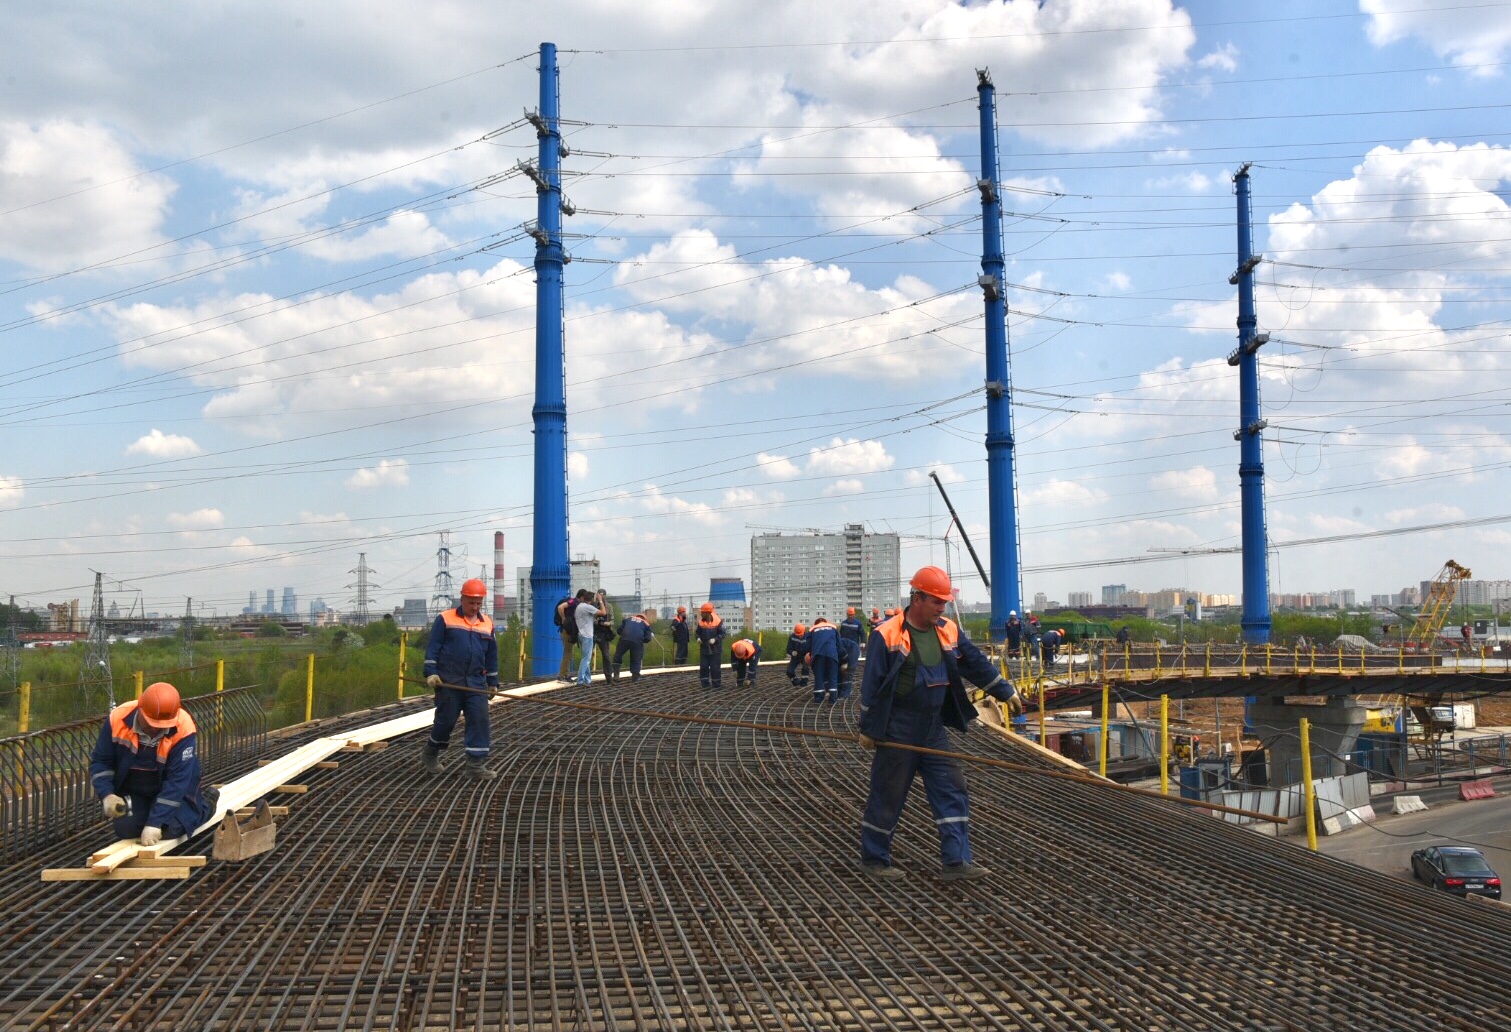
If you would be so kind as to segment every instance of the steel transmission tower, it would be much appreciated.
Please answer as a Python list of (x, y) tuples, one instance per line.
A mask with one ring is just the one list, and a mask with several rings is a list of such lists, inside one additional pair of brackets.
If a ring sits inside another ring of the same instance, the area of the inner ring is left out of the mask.
[(96, 572), (86, 653), (81, 670), (80, 680), (81, 700), (80, 715), (93, 711), (102, 693), (108, 702), (107, 711), (114, 709), (116, 702), (114, 691), (103, 599), (103, 574)]
[(451, 549), (449, 543), (449, 531), (441, 531), (440, 536), (440, 545), (437, 551), (437, 569), (431, 601), (430, 617), (432, 617), (456, 606), (450, 569), (451, 561)]
[(186, 605), (184, 615), (181, 621), (179, 632), (181, 640), (180, 655), (180, 667), (184, 670), (187, 677), (192, 678), (192, 668), (194, 660), (194, 639), (195, 635), (192, 596), (186, 599)]
[(20, 681), (19, 669), (20, 665), (21, 645), (15, 626), (17, 612), (12, 594), (4, 628), (0, 630), (0, 686), (8, 687), (13, 690), (19, 689)]
[(370, 581), (370, 575), (373, 571), (367, 566), (365, 553), (359, 553), (359, 562), (357, 567), (350, 572), (357, 576), (357, 582), (346, 586), (355, 589), (357, 593), (353, 600), (354, 608), (353, 614), (354, 622), (364, 626), (370, 621), (370, 589), (380, 586)]

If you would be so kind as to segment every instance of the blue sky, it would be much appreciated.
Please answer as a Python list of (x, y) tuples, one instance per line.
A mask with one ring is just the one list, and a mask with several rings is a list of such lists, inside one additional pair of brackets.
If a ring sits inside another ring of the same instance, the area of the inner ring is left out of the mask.
[[(533, 188), (514, 166), (533, 155), (539, 42), (559, 46), (570, 200), (566, 308), (572, 554), (600, 558), (610, 590), (699, 596), (711, 576), (747, 576), (752, 528), (869, 526), (904, 534), (904, 566), (943, 561), (947, 518), (926, 474), (937, 468), (983, 555), (987, 540), (975, 69), (989, 68), (997, 88), (1025, 597), (1128, 586), (1238, 593), (1238, 556), (1163, 557), (1149, 548), (1223, 549), (1238, 544), (1235, 335), (1233, 170), (1251, 161), (1260, 328), (1273, 338), (1262, 355), (1272, 590), (1394, 591), (1432, 575), (1450, 555), (1484, 577), (1509, 576), (1506, 429), (1510, 154), (1503, 129), (1511, 5), (1400, 0), (1248, 4), (1127, 0), (990, 3), (564, 2), (519, 8), (460, 1), (422, 4), (36, 5), (11, 16), (0, 111), (0, 591), (29, 606), (83, 596), (100, 570), (123, 606), (231, 612), (270, 586), (347, 607), (365, 552), (379, 609), (430, 593), (442, 529), (473, 573), (492, 562), (492, 532), (506, 533), (508, 571), (530, 562), (533, 353)], [(986, 595), (952, 551), (966, 599)]]

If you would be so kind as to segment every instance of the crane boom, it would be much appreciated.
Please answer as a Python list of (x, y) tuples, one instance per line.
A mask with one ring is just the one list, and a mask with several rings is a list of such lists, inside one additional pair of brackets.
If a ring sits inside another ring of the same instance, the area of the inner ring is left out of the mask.
[(1430, 649), (1435, 642), (1450, 610), (1456, 594), (1458, 582), (1471, 578), (1471, 570), (1449, 559), (1431, 583), (1416, 620), (1407, 638), (1407, 648)]
[(991, 588), (990, 579), (983, 566), (943, 486), (941, 481), (936, 472), (931, 470), (929, 475), (934, 481), (943, 499), (955, 526), (959, 528), (963, 540), (987, 589)]

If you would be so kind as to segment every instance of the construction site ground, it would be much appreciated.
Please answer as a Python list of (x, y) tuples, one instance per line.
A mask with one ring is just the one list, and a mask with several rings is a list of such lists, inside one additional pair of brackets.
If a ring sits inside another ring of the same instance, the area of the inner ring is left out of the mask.
[[(895, 851), (907, 878), (878, 883), (857, 870), (858, 827), (871, 757), (853, 743), (783, 733), (779, 727), (851, 731), (855, 702), (818, 707), (765, 668), (759, 688), (701, 691), (691, 670), (553, 693), (550, 697), (768, 725), (762, 730), (563, 710), (527, 700), (493, 705), (493, 781), (466, 779), (454, 747), (439, 778), (421, 772), (419, 731), (383, 750), (342, 756), (338, 769), (309, 771), (308, 792), (291, 799), (273, 851), (238, 864), (211, 862), (186, 881), (40, 882), (41, 868), (80, 863), (109, 839), (107, 829), (72, 836), (0, 871), (0, 1027), (7, 1029), (1090, 1029), (1147, 1030), (1476, 1029), (1504, 1027), (1511, 1010), (1511, 911), (1449, 897), (1171, 803), (1040, 773), (968, 765), (973, 848), (993, 877), (973, 883), (941, 883), (933, 821), (917, 785), (899, 827)], [(1010, 738), (980, 728), (955, 740), (961, 750), (1048, 770), (1060, 768)], [(275, 754), (337, 726), (330, 723), (273, 740)], [(421, 700), (351, 720), (372, 722), (429, 704)], [(205, 834), (186, 851), (209, 852)]]

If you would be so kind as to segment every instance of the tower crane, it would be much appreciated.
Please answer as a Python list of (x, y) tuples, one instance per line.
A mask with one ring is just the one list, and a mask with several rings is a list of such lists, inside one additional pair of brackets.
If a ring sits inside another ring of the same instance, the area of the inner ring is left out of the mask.
[(1406, 639), (1405, 647), (1409, 650), (1424, 651), (1431, 649), (1449, 613), (1456, 594), (1458, 582), (1471, 578), (1471, 570), (1450, 559), (1444, 565), (1431, 583), (1413, 626)]

